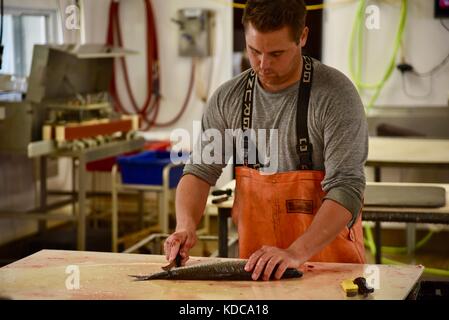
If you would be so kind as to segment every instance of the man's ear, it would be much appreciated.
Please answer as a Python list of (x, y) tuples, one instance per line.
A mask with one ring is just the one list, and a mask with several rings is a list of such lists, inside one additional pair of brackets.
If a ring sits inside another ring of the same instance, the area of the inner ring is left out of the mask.
[(309, 28), (306, 26), (305, 26), (302, 32), (300, 39), (300, 46), (303, 47), (306, 45), (308, 36)]

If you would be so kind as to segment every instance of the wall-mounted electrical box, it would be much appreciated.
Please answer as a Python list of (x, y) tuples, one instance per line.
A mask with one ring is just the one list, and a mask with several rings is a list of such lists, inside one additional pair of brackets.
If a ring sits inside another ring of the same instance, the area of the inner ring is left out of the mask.
[(212, 31), (214, 28), (215, 20), (214, 22), (215, 15), (213, 11), (205, 9), (188, 8), (178, 10), (178, 15), (175, 21), (179, 26), (179, 55), (185, 57), (203, 57), (212, 55)]

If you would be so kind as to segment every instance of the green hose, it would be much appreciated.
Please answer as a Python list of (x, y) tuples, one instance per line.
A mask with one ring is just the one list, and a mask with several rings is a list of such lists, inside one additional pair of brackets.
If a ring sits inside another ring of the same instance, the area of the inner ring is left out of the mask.
[[(373, 237), (371, 227), (364, 225), (365, 233), (365, 246), (367, 246), (373, 256), (375, 255), (377, 250)], [(449, 270), (425, 267), (424, 273), (431, 275), (435, 275), (449, 277)], [(386, 247), (382, 246), (382, 252), (393, 253), (406, 253), (408, 248), (398, 247)], [(417, 243), (416, 248), (420, 248), (428, 242), (432, 236), (434, 232), (431, 231)], [(381, 262), (386, 264), (401, 265), (406, 265), (404, 263), (384, 257), (381, 257)]]
[[(371, 230), (369, 227), (365, 226), (366, 240), (365, 238), (364, 244), (369, 247), (371, 252), (376, 252), (376, 249)], [(407, 247), (398, 247), (386, 246), (382, 246), (382, 252), (393, 254), (402, 254), (407, 253)], [(430, 239), (433, 235), (434, 233), (433, 231), (429, 231), (427, 235), (425, 235), (422, 239), (418, 241), (415, 247), (415, 249), (419, 249), (425, 245)]]
[[(363, 91), (365, 89), (373, 89), (375, 91), (366, 108), (367, 111), (371, 109), (378, 97), (386, 82), (390, 77), (396, 65), (396, 58), (402, 39), (407, 16), (407, 8), (408, 4), (407, 0), (401, 0), (401, 6), (400, 19), (395, 38), (394, 49), (387, 67), (381, 80), (376, 83), (365, 83), (361, 81), (362, 61), (362, 52), (364, 29), (363, 19), (364, 17), (366, 5), (366, 0), (360, 0), (353, 26), (350, 40), (349, 51), (349, 70), (352, 78), (359, 92)], [(358, 40), (357, 47), (357, 55), (356, 59), (357, 69), (354, 69), (354, 40), (356, 36)]]
[[(382, 252), (394, 254), (400, 254), (407, 253), (407, 247), (398, 247), (382, 246)], [(415, 249), (419, 249), (425, 245), (430, 239), (433, 235), (434, 233), (433, 231), (429, 231), (423, 238), (416, 243), (415, 248)]]
[(372, 232), (370, 227), (366, 226), (364, 227), (365, 231), (365, 245), (369, 248), (372, 255), (375, 256), (376, 254), (376, 246), (373, 237)]
[[(434, 268), (425, 267), (424, 269), (424, 273), (430, 275), (435, 275), (440, 276), (449, 277), (449, 270), (440, 269)], [(382, 258), (382, 262), (383, 264), (400, 265), (405, 265), (407, 264), (398, 261), (383, 257)]]

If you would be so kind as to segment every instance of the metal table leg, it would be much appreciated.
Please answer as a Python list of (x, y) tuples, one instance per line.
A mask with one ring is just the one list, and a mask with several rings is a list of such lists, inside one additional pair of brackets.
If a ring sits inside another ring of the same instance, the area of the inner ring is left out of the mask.
[(218, 256), (221, 257), (228, 257), (228, 213), (226, 209), (222, 208), (218, 208), (218, 227), (219, 231)]
[(77, 249), (84, 252), (86, 245), (86, 185), (86, 164), (84, 154), (80, 153), (79, 157), (78, 180), (78, 221), (77, 244)]
[[(40, 159), (39, 163), (40, 167), (40, 210), (43, 211), (47, 206), (47, 157), (43, 155)], [(38, 225), (38, 230), (39, 234), (42, 234), (46, 229), (46, 220), (39, 220)]]
[(112, 224), (112, 252), (118, 252), (118, 192), (117, 171), (117, 165), (114, 165), (112, 169), (112, 175), (111, 173), (112, 179), (112, 214), (111, 222)]
[(380, 182), (381, 180), (381, 168), (377, 166), (375, 166), (374, 169), (374, 181), (376, 182)]
[[(381, 250), (382, 252), (381, 245), (381, 222), (376, 220), (375, 225), (375, 244), (376, 248), (375, 263), (377, 264), (381, 264), (382, 262), (382, 258), (381, 260), (382, 255)], [(376, 182), (380, 182), (381, 180), (381, 168), (377, 166), (375, 167), (374, 168), (374, 181)]]
[(376, 249), (375, 262), (376, 264), (380, 264), (382, 263), (381, 259), (382, 255), (381, 250), (381, 223), (380, 221), (376, 221), (375, 224), (375, 241)]
[(407, 223), (406, 228), (407, 248), (407, 253), (414, 258), (414, 254), (416, 246), (416, 223)]

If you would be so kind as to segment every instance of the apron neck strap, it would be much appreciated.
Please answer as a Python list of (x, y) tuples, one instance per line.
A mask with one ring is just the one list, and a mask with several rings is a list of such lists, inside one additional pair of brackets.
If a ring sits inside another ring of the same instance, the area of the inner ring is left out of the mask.
[[(252, 127), (252, 116), (254, 93), (255, 82), (256, 80), (256, 73), (252, 68), (248, 75), (245, 87), (244, 95), (243, 99), (242, 120), (241, 126), (244, 133)], [(243, 164), (250, 167), (259, 168), (260, 166), (258, 159), (258, 153), (256, 148), (256, 164), (249, 164), (248, 157), (249, 142), (248, 136), (243, 136), (244, 140), (243, 141), (244, 145), (243, 156)]]
[(308, 56), (303, 55), (303, 61), (302, 74), (298, 94), (297, 107), (296, 126), (296, 130), (298, 138), (297, 150), (299, 157), (299, 170), (313, 170), (312, 153), (312, 145), (310, 142), (308, 131), (308, 108), (310, 96), (313, 74), (313, 60)]
[[(301, 79), (298, 92), (296, 126), (296, 130), (298, 138), (297, 150), (299, 157), (299, 170), (312, 170), (313, 166), (312, 159), (312, 145), (310, 142), (308, 132), (308, 107), (310, 96), (313, 73), (313, 60), (308, 56), (303, 55), (303, 65)], [(252, 117), (255, 81), (257, 81), (255, 71), (251, 69), (247, 77), (243, 99), (241, 124), (243, 132), (244, 132), (252, 127)], [(244, 137), (244, 157), (243, 162), (245, 166), (260, 168), (261, 166), (258, 160), (258, 153), (256, 148), (256, 164), (252, 165), (248, 163), (248, 156), (249, 142), (247, 137)]]

